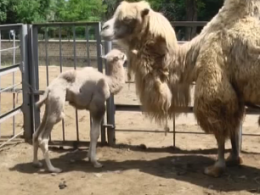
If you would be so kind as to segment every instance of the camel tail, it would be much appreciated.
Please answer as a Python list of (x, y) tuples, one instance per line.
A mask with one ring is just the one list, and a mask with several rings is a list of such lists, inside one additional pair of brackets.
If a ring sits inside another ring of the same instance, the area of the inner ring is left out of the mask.
[(42, 98), (37, 102), (35, 104), (37, 108), (41, 108), (43, 104), (45, 104), (46, 101), (48, 97), (49, 92), (47, 89), (44, 93)]

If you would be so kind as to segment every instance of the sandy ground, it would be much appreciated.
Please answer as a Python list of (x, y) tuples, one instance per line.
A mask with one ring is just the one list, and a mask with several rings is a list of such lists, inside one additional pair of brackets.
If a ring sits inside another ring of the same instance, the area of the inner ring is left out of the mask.
[[(32, 146), (17, 139), (0, 150), (0, 194), (7, 195), (31, 195), (36, 194), (41, 195), (48, 194), (103, 195), (165, 195), (236, 194), (260, 194), (260, 137), (243, 136), (243, 155), (244, 165), (233, 168), (228, 168), (225, 174), (219, 178), (210, 178), (202, 173), (204, 167), (212, 164), (216, 156), (216, 143), (214, 138), (210, 135), (176, 134), (176, 149), (172, 148), (173, 138), (171, 132), (165, 136), (162, 132), (163, 128), (149, 121), (139, 112), (116, 112), (116, 129), (124, 129), (155, 130), (159, 133), (121, 132), (116, 132), (117, 144), (115, 148), (98, 146), (97, 155), (104, 168), (96, 169), (85, 159), (88, 145), (76, 150), (69, 148), (51, 150), (50, 155), (54, 165), (64, 170), (58, 175), (48, 173), (43, 169), (37, 169), (32, 166)], [(183, 132), (191, 131), (202, 132), (192, 114), (178, 116), (176, 123), (176, 130)], [(76, 140), (75, 110), (66, 105), (65, 134), (66, 140)], [(116, 103), (140, 104), (136, 98), (134, 85), (126, 85), (123, 90), (115, 99)], [(89, 114), (84, 111), (78, 111), (80, 141), (89, 141)], [(244, 133), (260, 134), (256, 116), (251, 115), (246, 117), (243, 127)], [(13, 119), (11, 118), (1, 124), (1, 136), (0, 143), (10, 137), (13, 132)], [(1, 97), (1, 113), (11, 110), (13, 105), (13, 94), (3, 93)], [(52, 135), (52, 140), (62, 140), (62, 133), (61, 122), (55, 126)], [(44, 89), (46, 85), (45, 68), (40, 67), (40, 88)], [(8, 86), (12, 81), (12, 76), (8, 75), (1, 78), (1, 87)], [(20, 113), (15, 120), (16, 133), (21, 132), (22, 117)], [(50, 75), (50, 80), (57, 76), (60, 67), (49, 67)], [(22, 99), (21, 93), (18, 98), (17, 106), (21, 104)], [(19, 74), (16, 74), (16, 83), (21, 80)], [(227, 155), (231, 144), (227, 141)], [(66, 185), (64, 189), (59, 188), (65, 181)], [(41, 150), (38, 155), (42, 159)]]

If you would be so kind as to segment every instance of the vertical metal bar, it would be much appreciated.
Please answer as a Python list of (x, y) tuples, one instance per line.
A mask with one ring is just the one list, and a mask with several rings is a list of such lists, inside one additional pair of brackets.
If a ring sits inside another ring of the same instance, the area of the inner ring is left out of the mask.
[(176, 142), (176, 133), (175, 120), (175, 115), (174, 113), (173, 120), (173, 147), (175, 150)]
[[(13, 37), (13, 65), (16, 64), (15, 56), (16, 54), (16, 50), (15, 45), (16, 47), (15, 40), (15, 30), (12, 32), (14, 32)], [(14, 109), (16, 105), (15, 100), (15, 94), (16, 96), (15, 91), (15, 87), (12, 88), (13, 94), (12, 92), (13, 98), (13, 109)], [(17, 117), (13, 116), (13, 125), (12, 123), (13, 127), (13, 135), (14, 137), (16, 133), (15, 132), (15, 118)], [(15, 83), (15, 74), (13, 71), (12, 76), (12, 85), (16, 84)]]
[(45, 29), (45, 46), (46, 60), (46, 75), (47, 79), (46, 77), (47, 83), (47, 87), (49, 84), (49, 66), (48, 51), (48, 31), (46, 26)]
[(91, 66), (90, 56), (89, 41), (89, 29), (87, 25), (85, 31), (86, 36), (86, 40), (87, 54), (87, 65), (90, 66)]
[[(59, 26), (59, 48), (60, 62), (60, 74), (62, 71), (62, 67), (63, 69), (62, 64), (62, 54), (61, 39), (61, 26)], [(62, 119), (62, 133), (63, 141), (65, 141), (65, 130), (64, 119)]]
[(32, 73), (30, 68), (33, 67), (29, 65), (29, 62), (28, 57), (33, 57), (29, 54), (31, 54), (31, 37), (32, 39), (31, 30), (31, 25), (23, 25), (20, 30), (19, 35), (20, 33), (20, 44), (21, 62), (22, 90), (23, 98), (23, 102), (22, 107), (23, 115), (24, 133), (25, 141), (28, 142), (31, 140), (34, 129), (34, 120), (35, 116), (33, 113), (33, 108), (32, 99), (33, 95), (30, 95), (30, 77), (29, 73)]
[[(107, 105), (107, 123), (113, 126), (114, 127), (108, 126), (107, 129), (108, 143), (110, 146), (114, 145), (116, 141), (115, 134), (115, 108), (114, 101), (114, 97), (111, 93), (111, 95), (107, 101), (106, 103)], [(105, 47), (104, 47), (106, 55), (112, 48), (112, 42), (105, 42)], [(107, 66), (105, 66), (106, 70), (106, 74), (108, 74), (108, 71)]]
[[(73, 41), (74, 57), (74, 69), (76, 69), (77, 62), (76, 55), (76, 38), (75, 27), (73, 24)], [(79, 141), (79, 134), (78, 119), (78, 113), (77, 109), (75, 109), (76, 121), (76, 129), (77, 141)]]
[[(99, 33), (101, 29), (101, 24), (99, 21), (98, 25), (95, 26), (95, 36), (96, 40), (97, 54), (97, 65), (98, 71), (103, 72), (103, 64), (101, 56), (102, 56), (102, 45), (101, 38)], [(101, 123), (101, 143), (102, 145), (106, 144), (106, 128), (104, 126), (104, 117)]]
[[(1, 48), (2, 50), (1, 41), (2, 41), (1, 38), (2, 31), (0, 29), (0, 70), (1, 68)], [(0, 94), (0, 116), (1, 114), (1, 92)], [(0, 124), (0, 139), (1, 137), (1, 122)], [(0, 78), (0, 89), (1, 87), (1, 76)]]
[(74, 69), (76, 69), (77, 60), (76, 59), (76, 36), (75, 38), (76, 34), (75, 31), (75, 27), (73, 24), (73, 45), (74, 59)]
[(101, 38), (99, 33), (101, 29), (101, 23), (99, 23), (99, 24), (95, 26), (95, 35), (96, 39), (97, 55), (97, 65), (98, 71), (99, 71), (103, 73), (103, 67), (102, 60), (101, 55), (102, 57), (102, 45)]
[(242, 122), (240, 123), (239, 132), (239, 151), (243, 150), (242, 149), (242, 135), (243, 133)]
[[(45, 33), (44, 37), (45, 41), (45, 47), (46, 59), (45, 57), (46, 61), (46, 86), (50, 85), (49, 84), (49, 65), (48, 50), (48, 27), (45, 27)], [(51, 134), (51, 132), (49, 136), (51, 142), (52, 139)]]
[[(34, 63), (30, 66), (31, 68), (31, 79), (30, 81), (34, 92), (39, 90), (39, 69), (38, 44), (38, 27), (36, 26), (32, 26), (32, 38), (33, 38), (31, 47), (32, 63)], [(37, 107), (36, 109), (35, 103), (39, 100), (39, 95), (34, 95), (33, 93), (32, 98), (32, 102), (33, 112), (34, 112), (33, 114), (35, 118), (34, 124), (35, 122), (35, 126), (34, 130), (39, 127), (40, 121), (40, 111)]]
[[(87, 55), (87, 66), (91, 66), (90, 53), (89, 38), (89, 28), (90, 27), (86, 26), (85, 31), (86, 41)], [(92, 117), (90, 111), (89, 113), (90, 125), (90, 129), (92, 129)]]

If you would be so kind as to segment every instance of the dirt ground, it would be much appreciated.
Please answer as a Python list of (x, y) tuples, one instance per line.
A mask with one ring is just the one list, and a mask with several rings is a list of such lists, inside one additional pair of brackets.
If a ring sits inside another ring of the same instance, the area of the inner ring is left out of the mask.
[[(171, 133), (167, 134), (161, 133), (163, 128), (148, 120), (139, 112), (116, 112), (116, 129), (154, 130), (158, 133), (122, 132), (116, 132), (117, 145), (114, 149), (106, 146), (97, 148), (97, 156), (104, 167), (100, 169), (93, 168), (90, 163), (86, 161), (86, 157), (88, 146), (77, 149), (68, 148), (51, 150), (50, 154), (52, 163), (64, 171), (59, 174), (51, 174), (42, 169), (37, 169), (32, 166), (32, 145), (21, 142), (18, 138), (0, 150), (0, 194), (7, 195), (46, 195), (60, 194), (91, 195), (169, 195), (232, 194), (260, 194), (260, 137), (243, 136), (243, 147), (242, 156), (245, 163), (239, 167), (228, 168), (223, 176), (219, 178), (211, 178), (203, 174), (203, 168), (212, 164), (216, 156), (216, 140), (210, 135), (204, 135), (184, 134), (188, 131), (202, 132), (192, 114), (182, 115), (176, 119), (176, 130), (184, 133), (176, 135), (176, 148), (172, 148), (173, 138)], [(66, 105), (65, 134), (66, 140), (76, 140), (75, 110)], [(116, 103), (140, 104), (136, 98), (134, 85), (126, 85), (123, 90), (115, 99)], [(80, 141), (89, 141), (89, 114), (84, 111), (78, 111)], [(257, 124), (258, 116), (251, 115), (246, 117), (243, 127), (243, 133), (260, 134), (260, 130)], [(1, 136), (0, 143), (12, 135), (13, 129), (12, 125), (13, 119), (11, 118), (1, 124)], [(5, 93), (1, 95), (1, 114), (11, 109), (13, 99), (12, 94)], [(62, 140), (61, 122), (53, 129), (52, 140)], [(46, 85), (45, 68), (40, 67), (40, 88), (44, 89)], [(16, 133), (22, 130), (22, 117), (20, 113), (15, 120)], [(13, 81), (10, 75), (1, 77), (1, 88), (8, 85)], [(59, 67), (49, 67), (51, 81), (59, 72)], [(19, 94), (17, 105), (21, 104), (23, 95)], [(226, 145), (227, 155), (230, 148), (229, 140)], [(20, 82), (20, 77), (17, 73), (16, 82)], [(42, 160), (42, 154), (40, 150), (38, 155)]]

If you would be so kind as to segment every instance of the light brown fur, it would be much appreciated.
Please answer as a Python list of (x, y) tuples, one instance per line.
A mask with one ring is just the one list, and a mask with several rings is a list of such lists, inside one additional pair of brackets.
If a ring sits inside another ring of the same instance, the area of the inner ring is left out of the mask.
[[(176, 113), (185, 112), (190, 102), (190, 84), (196, 80), (194, 111), (197, 121), (204, 131), (215, 135), (219, 150), (218, 159), (215, 165), (206, 169), (204, 173), (218, 177), (225, 167), (224, 154), (225, 139), (230, 137), (233, 150), (227, 164), (238, 164), (242, 162), (239, 155), (238, 130), (244, 116), (244, 107), (247, 103), (260, 104), (260, 93), (258, 89), (260, 85), (260, 43), (259, 0), (225, 0), (224, 4), (217, 15), (205, 26), (200, 34), (189, 42), (178, 46), (174, 30), (166, 18), (159, 13), (152, 10), (147, 2), (143, 1), (133, 3), (123, 2), (119, 5), (112, 18), (104, 23), (101, 35), (108, 40), (118, 39), (121, 44), (128, 49), (129, 71), (135, 74), (136, 89), (144, 110), (150, 117), (160, 122)], [(131, 23), (131, 30), (125, 30)]]
[(90, 161), (92, 162), (93, 166), (98, 168), (102, 166), (96, 159), (96, 147), (100, 132), (101, 122), (105, 112), (105, 101), (109, 98), (111, 94), (116, 94), (120, 92), (125, 82), (125, 74), (123, 65), (126, 61), (126, 55), (117, 49), (112, 49), (104, 58), (106, 59), (108, 71), (108, 76), (91, 67), (87, 67), (80, 70), (70, 70), (62, 73), (50, 83), (45, 92), (42, 99), (35, 104), (40, 108), (44, 103), (46, 106), (42, 121), (33, 136), (34, 159), (33, 162), (35, 166), (43, 166), (38, 160), (38, 146), (42, 149), (48, 170), (51, 172), (60, 172), (61, 170), (53, 166), (49, 158), (48, 149), (48, 143), (50, 134), (54, 125), (61, 121), (64, 117), (64, 107), (65, 101), (68, 101), (71, 105), (77, 109), (81, 109), (88, 110), (91, 115), (92, 127), (90, 131), (90, 143), (88, 155)]

